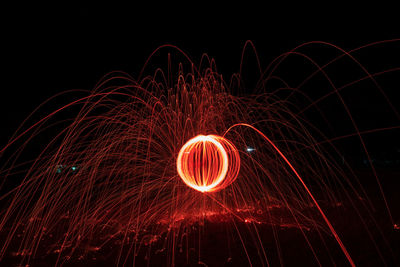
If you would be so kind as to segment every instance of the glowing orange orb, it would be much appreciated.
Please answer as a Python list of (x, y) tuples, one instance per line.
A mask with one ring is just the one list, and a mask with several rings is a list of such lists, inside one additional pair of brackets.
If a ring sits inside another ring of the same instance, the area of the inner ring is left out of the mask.
[(192, 188), (201, 192), (211, 192), (218, 191), (226, 187), (236, 180), (240, 167), (240, 159), (239, 154), (235, 146), (229, 141), (223, 137), (214, 135), (198, 135), (184, 144), (179, 153), (177, 159), (177, 170), (179, 175), (185, 183), (187, 185)]

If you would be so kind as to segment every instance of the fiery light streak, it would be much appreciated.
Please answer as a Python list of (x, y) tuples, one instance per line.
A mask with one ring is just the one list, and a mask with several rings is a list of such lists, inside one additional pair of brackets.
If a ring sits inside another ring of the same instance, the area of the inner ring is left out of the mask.
[[(214, 62), (206, 57), (202, 58), (210, 67), (198, 70), (190, 60), (191, 72), (186, 72), (180, 67), (178, 73), (165, 73), (161, 70), (143, 78), (144, 67), (138, 80), (124, 73), (116, 72), (105, 76), (91, 92), (50, 113), (28, 127), (23, 124), (0, 152), (3, 153), (15, 149), (0, 171), (5, 183), (7, 178), (22, 174), (23, 179), (13, 188), (0, 197), (7, 205), (1, 212), (0, 226), (1, 240), (0, 260), (10, 254), (21, 258), (21, 264), (28, 264), (38, 256), (56, 254), (55, 265), (61, 265), (73, 258), (84, 259), (91, 253), (100, 252), (108, 246), (120, 247), (115, 259), (116, 265), (139, 265), (137, 257), (146, 247), (159, 246), (155, 254), (167, 253), (168, 265), (175, 265), (177, 251), (185, 247), (188, 262), (191, 243), (201, 245), (199, 228), (205, 220), (221, 223), (233, 223), (250, 265), (255, 261), (269, 266), (268, 255), (257, 227), (271, 224), (278, 251), (279, 262), (285, 262), (281, 256), (275, 226), (298, 228), (317, 263), (322, 265), (307, 233), (314, 230), (324, 242), (326, 232), (330, 233), (350, 265), (355, 266), (351, 253), (324, 209), (323, 202), (338, 208), (345, 206), (343, 198), (352, 204), (352, 194), (361, 200), (368, 199), (363, 190), (357, 190), (354, 182), (346, 176), (344, 170), (352, 171), (344, 161), (336, 162), (332, 154), (339, 153), (331, 142), (356, 135), (369, 158), (362, 135), (385, 130), (399, 129), (399, 125), (360, 132), (340, 94), (346, 87), (369, 78), (377, 85), (373, 77), (400, 70), (395, 68), (371, 75), (360, 65), (366, 76), (337, 89), (325, 71), (326, 66), (345, 56), (358, 63), (350, 53), (337, 48), (342, 54), (325, 65), (320, 66), (307, 56), (297, 52), (298, 48), (272, 61), (267, 78), (263, 75), (256, 95), (245, 96), (231, 93), (235, 83), (241, 89), (240, 75), (229, 86), (215, 69)], [(328, 96), (340, 99), (356, 131), (340, 137), (327, 138), (303, 117), (303, 112), (312, 108)], [(274, 72), (287, 57), (294, 54), (301, 55), (318, 69), (310, 75), (296, 88), (292, 88), (283, 79), (274, 76)], [(36, 137), (58, 123), (62, 126), (32, 162), (19, 163), (19, 157)], [(299, 89), (317, 73), (322, 73), (332, 90), (314, 101), (309, 98)], [(238, 223), (244, 223), (249, 229), (259, 257), (258, 262), (250, 256)], [(291, 109), (291, 97), (296, 95), (303, 97), (306, 107), (299, 112)], [(57, 121), (57, 115), (77, 106), (80, 111), (69, 121)], [(283, 87), (272, 93), (266, 90), (266, 83), (277, 79)], [(400, 228), (393, 221), (384, 195), (382, 195), (389, 217), (395, 230)], [(369, 219), (375, 222), (368, 205), (362, 202)], [(291, 93), (284, 98), (278, 97), (278, 93), (286, 90)], [(366, 219), (355, 209), (361, 223)], [(316, 197), (313, 187), (324, 193)], [(382, 193), (378, 177), (373, 169), (379, 189)], [(366, 235), (372, 236), (369, 229), (365, 226)], [(47, 251), (43, 253), (41, 249), (45, 242)], [(10, 247), (17, 248), (17, 252), (10, 252)]]

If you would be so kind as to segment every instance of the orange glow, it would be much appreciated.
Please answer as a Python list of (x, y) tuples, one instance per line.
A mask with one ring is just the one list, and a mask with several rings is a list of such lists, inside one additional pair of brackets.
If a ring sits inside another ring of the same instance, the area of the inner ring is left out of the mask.
[(222, 189), (234, 182), (237, 177), (240, 167), (240, 159), (239, 154), (235, 146), (229, 141), (221, 136), (211, 135), (198, 135), (187, 142), (181, 149), (177, 158), (177, 170), (179, 175), (185, 183), (185, 184), (194, 189), (201, 192), (214, 192)]

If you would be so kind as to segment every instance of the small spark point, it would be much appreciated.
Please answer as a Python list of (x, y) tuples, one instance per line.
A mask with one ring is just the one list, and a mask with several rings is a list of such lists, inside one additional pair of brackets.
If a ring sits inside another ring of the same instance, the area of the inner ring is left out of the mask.
[(246, 150), (248, 152), (253, 152), (257, 149), (251, 147), (247, 147)]

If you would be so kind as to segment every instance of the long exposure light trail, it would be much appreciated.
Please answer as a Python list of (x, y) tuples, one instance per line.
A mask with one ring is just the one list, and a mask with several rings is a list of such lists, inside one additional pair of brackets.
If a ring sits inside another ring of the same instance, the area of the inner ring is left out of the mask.
[[(264, 72), (257, 57), (261, 75), (254, 89), (248, 88), (241, 72), (247, 70), (241, 61), (239, 74), (233, 74), (229, 83), (216, 69), (215, 60), (202, 56), (198, 69), (185, 53), (171, 45), (161, 46), (150, 55), (137, 78), (123, 72), (112, 72), (104, 76), (92, 90), (69, 91), (73, 98), (57, 103), (65, 95), (58, 94), (39, 106), (17, 129), (8, 142), (0, 147), (1, 208), (0, 215), (0, 262), (7, 266), (41, 265), (42, 258), (57, 266), (93, 261), (97, 263), (104, 260), (108, 265), (161, 266), (196, 266), (207, 261), (207, 241), (225, 248), (210, 256), (222, 266), (234, 259), (236, 265), (267, 266), (278, 264), (285, 265), (288, 257), (307, 258), (311, 265), (356, 265), (364, 259), (355, 253), (363, 244), (351, 242), (351, 231), (346, 223), (345, 212), (352, 213), (353, 225), (376, 255), (378, 264), (391, 265), (390, 253), (391, 247), (380, 225), (390, 225), (390, 231), (398, 231), (399, 223), (389, 208), (393, 197), (386, 198), (367, 146), (369, 137), (400, 130), (398, 121), (372, 125), (359, 125), (350, 104), (363, 99), (359, 95), (352, 101), (344, 101), (343, 95), (359, 83), (366, 84), (371, 79), (372, 90), (380, 96), (383, 90), (376, 82), (400, 70), (393, 66), (370, 74), (353, 55), (331, 45), (315, 42), (306, 45), (322, 45), (336, 53), (334, 58), (319, 59), (307, 54), (303, 45), (276, 58)], [(360, 178), (337, 143), (359, 137), (356, 149), (370, 165), (369, 191), (364, 188), (365, 177)], [(342, 73), (336, 68), (333, 76), (328, 68), (345, 59), (354, 62), (361, 74), (345, 80), (336, 89), (334, 79)], [(168, 53), (168, 70), (157, 69), (149, 74), (154, 58), (164, 49), (172, 49), (187, 62), (174, 65)], [(397, 115), (388, 97), (381, 97), (382, 107), (388, 107), (385, 115)], [(283, 65), (293, 57), (302, 59), (300, 67), (291, 74), (292, 63)], [(385, 43), (375, 43), (352, 51), (360, 52)], [(301, 248), (305, 256), (292, 251), (294, 244)], [(380, 207), (377, 217), (374, 204)], [(368, 115), (381, 116), (380, 111)], [(43, 110), (47, 104), (52, 110)]]
[(222, 137), (211, 135), (208, 136), (200, 135), (189, 140), (181, 149), (177, 158), (177, 169), (178, 173), (184, 182), (190, 187), (201, 192), (207, 192), (218, 191), (224, 188), (233, 182), (237, 177), (240, 167), (240, 159), (237, 151), (233, 144), (226, 139)]

